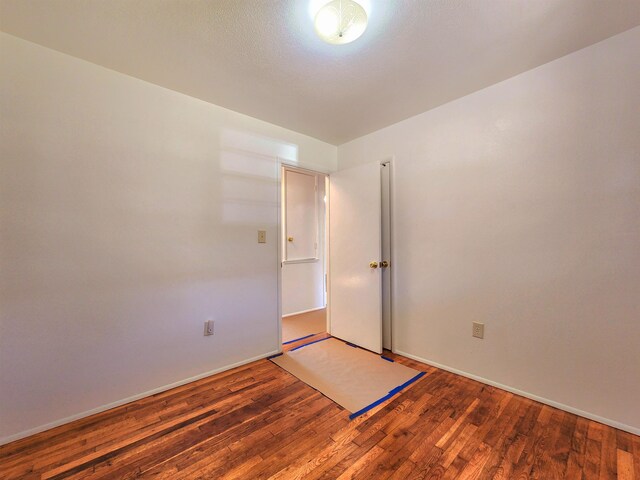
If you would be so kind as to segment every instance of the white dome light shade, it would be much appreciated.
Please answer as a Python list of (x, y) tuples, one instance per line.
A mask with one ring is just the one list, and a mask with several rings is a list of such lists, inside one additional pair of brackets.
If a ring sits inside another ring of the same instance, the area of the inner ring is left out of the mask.
[(367, 26), (367, 14), (363, 7), (353, 0), (332, 0), (321, 8), (316, 14), (314, 22), (316, 32), (321, 39), (330, 44), (344, 44), (352, 42), (361, 36), (364, 32)]

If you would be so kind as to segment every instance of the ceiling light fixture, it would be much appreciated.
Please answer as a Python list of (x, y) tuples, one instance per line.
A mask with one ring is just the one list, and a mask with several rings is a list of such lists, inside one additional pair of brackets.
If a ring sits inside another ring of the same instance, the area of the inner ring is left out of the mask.
[(332, 0), (319, 9), (314, 19), (315, 30), (319, 37), (326, 42), (332, 44), (344, 44), (352, 42), (361, 36), (366, 29), (368, 20), (366, 11), (360, 4), (353, 0)]

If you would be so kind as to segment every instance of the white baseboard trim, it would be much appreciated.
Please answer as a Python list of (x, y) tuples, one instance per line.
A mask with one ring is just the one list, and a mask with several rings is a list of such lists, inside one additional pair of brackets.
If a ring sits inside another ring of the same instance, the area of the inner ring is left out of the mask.
[(487, 379), (473, 374), (444, 365), (398, 350), (394, 350), (394, 353), (440, 369), (484, 383), (501, 389), (536, 401), (553, 407), (618, 429), (640, 436), (640, 428), (628, 425), (612, 420), (563, 404), (502, 384)]
[(305, 310), (297, 312), (287, 314), (282, 316), (284, 318), (298, 315), (315, 311), (324, 309), (327, 307), (325, 306), (321, 306), (323, 307), (319, 307)]
[(12, 442), (71, 422), (80, 419), (135, 401), (152, 395), (196, 381), (209, 376), (260, 360), (279, 353), (279, 349), (271, 352), (264, 354), (228, 365), (182, 380), (166, 385), (138, 394), (70, 416), (2, 438), (0, 438), (0, 445), (8, 444)]

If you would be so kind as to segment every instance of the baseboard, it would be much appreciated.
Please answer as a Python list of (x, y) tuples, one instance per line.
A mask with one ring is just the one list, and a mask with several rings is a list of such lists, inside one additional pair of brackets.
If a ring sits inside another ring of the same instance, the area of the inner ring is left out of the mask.
[(152, 395), (196, 381), (209, 376), (260, 360), (279, 353), (279, 349), (274, 351), (228, 365), (179, 381), (138, 394), (77, 414), (17, 433), (6, 437), (0, 438), (0, 445), (4, 445), (53, 428), (117, 407)]
[(325, 306), (321, 306), (323, 307), (319, 307), (305, 310), (297, 312), (287, 314), (282, 316), (284, 318), (298, 315), (315, 311), (324, 309), (327, 307)]
[(612, 420), (566, 405), (515, 388), (463, 371), (444, 365), (398, 350), (394, 350), (394, 353), (443, 370), (489, 385), (496, 387), (501, 389), (536, 401), (553, 407), (621, 430), (640, 436), (640, 428), (631, 426)]

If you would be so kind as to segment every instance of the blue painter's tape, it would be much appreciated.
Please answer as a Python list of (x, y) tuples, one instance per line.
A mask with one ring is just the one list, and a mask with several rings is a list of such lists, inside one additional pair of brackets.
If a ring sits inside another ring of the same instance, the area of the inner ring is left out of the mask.
[(382, 359), (387, 361), (395, 363), (393, 362), (396, 362), (392, 359), (383, 355), (381, 355), (381, 357)]
[(310, 334), (296, 339), (285, 342), (283, 342), (283, 345), (285, 345), (293, 343), (313, 336), (316, 334)]
[(281, 353), (280, 353), (267, 357), (267, 360), (269, 360), (277, 357), (283, 355), (282, 351)]
[(363, 414), (377, 406), (387, 400), (393, 396), (392, 394), (387, 394), (387, 395), (377, 400), (371, 404), (356, 412), (351, 414), (348, 419), (353, 419)]
[(290, 350), (291, 352), (307, 346), (310, 345), (327, 340), (333, 337), (327, 337), (322, 339), (321, 339), (296, 347)]
[(418, 380), (426, 374), (426, 372), (421, 372), (409, 380), (403, 384), (391, 390), (388, 394), (369, 405), (358, 411), (353, 413), (349, 417), (351, 420), (363, 414), (379, 405), (392, 397), (411, 384)]
[(350, 346), (354, 348), (359, 348), (358, 346), (349, 342), (344, 342), (349, 346)]
[(422, 377), (427, 373), (425, 372), (421, 372), (403, 384), (390, 391), (391, 394), (395, 394), (399, 392)]

